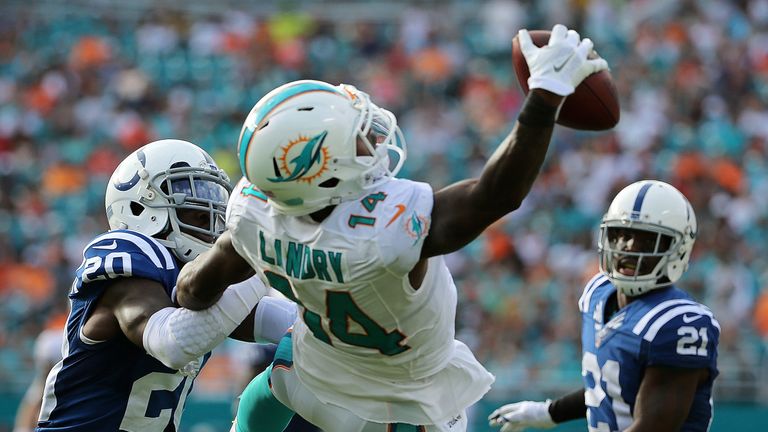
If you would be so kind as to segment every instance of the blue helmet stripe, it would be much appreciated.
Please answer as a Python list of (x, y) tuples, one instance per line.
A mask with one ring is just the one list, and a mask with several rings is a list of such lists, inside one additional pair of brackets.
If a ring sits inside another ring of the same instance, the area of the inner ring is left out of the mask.
[(630, 217), (633, 221), (639, 219), (640, 213), (644, 199), (648, 190), (649, 190), (652, 185), (650, 182), (643, 185), (638, 193), (634, 203), (632, 212)]
[(308, 81), (291, 86), (277, 93), (261, 105), (249, 125), (244, 129), (238, 148), (241, 170), (243, 174), (247, 177), (246, 161), (250, 142), (256, 129), (266, 117), (280, 105), (291, 98), (301, 94), (316, 91), (322, 91), (334, 93), (345, 96), (340, 90), (326, 83)]

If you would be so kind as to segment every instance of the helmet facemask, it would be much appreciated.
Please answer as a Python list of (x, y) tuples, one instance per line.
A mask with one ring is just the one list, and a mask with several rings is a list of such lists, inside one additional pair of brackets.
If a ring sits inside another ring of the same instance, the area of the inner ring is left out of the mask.
[(354, 142), (357, 148), (357, 155), (354, 159), (354, 163), (364, 167), (360, 177), (361, 186), (365, 189), (376, 187), (385, 180), (394, 176), (400, 171), (406, 158), (405, 140), (394, 116), (390, 111), (380, 108), (374, 104), (366, 93), (360, 91), (349, 85), (342, 85), (345, 91), (354, 95), (354, 107), (361, 111), (355, 130)]
[(231, 188), (228, 177), (205, 151), (193, 144), (182, 140), (166, 139), (150, 143), (137, 150), (122, 161), (112, 174), (105, 195), (105, 209), (111, 229), (128, 229), (154, 238), (174, 253), (181, 262), (188, 262), (209, 249), (224, 230), (225, 210)]
[(687, 268), (697, 232), (696, 216), (691, 205), (682, 193), (669, 184), (655, 180), (642, 180), (627, 186), (616, 195), (603, 218), (600, 228), (598, 243), (600, 269), (620, 291), (629, 296), (638, 296), (652, 290), (669, 286), (678, 281)]
[[(666, 273), (667, 265), (682, 241), (682, 235), (664, 227), (659, 226), (647, 227), (629, 227), (621, 222), (613, 223), (608, 221), (601, 224), (599, 243), (600, 263), (600, 270), (609, 276), (620, 285), (647, 286), (651, 289), (660, 288), (672, 284)], [(629, 290), (636, 291), (637, 287)]]
[(209, 249), (225, 229), (225, 214), (230, 188), (228, 181), (220, 170), (209, 168), (194, 168), (182, 163), (178, 163), (167, 171), (155, 174), (149, 181), (151, 187), (161, 195), (161, 204), (145, 203), (150, 208), (167, 207), (169, 216), (166, 241), (170, 242), (170, 246), (181, 261), (188, 262)]

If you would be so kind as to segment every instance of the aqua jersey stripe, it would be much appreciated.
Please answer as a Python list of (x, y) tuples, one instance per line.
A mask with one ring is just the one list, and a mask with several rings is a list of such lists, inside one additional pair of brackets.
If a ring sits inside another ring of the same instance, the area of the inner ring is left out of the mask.
[(273, 360), (274, 364), (279, 364), (290, 367), (293, 365), (292, 346), (292, 332), (287, 332), (280, 340), (276, 351)]
[(324, 91), (338, 94), (344, 96), (344, 93), (331, 85), (319, 82), (305, 82), (287, 88), (277, 93), (259, 107), (253, 119), (243, 132), (238, 148), (241, 170), (243, 174), (247, 177), (246, 162), (247, 154), (250, 142), (256, 127), (276, 108), (284, 102), (289, 99), (300, 94), (315, 91)]

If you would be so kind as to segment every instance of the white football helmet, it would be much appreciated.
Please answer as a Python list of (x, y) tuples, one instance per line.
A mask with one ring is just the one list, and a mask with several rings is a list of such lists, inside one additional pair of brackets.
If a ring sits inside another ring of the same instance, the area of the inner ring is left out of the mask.
[(173, 251), (180, 261), (189, 262), (208, 249), (224, 230), (224, 216), (231, 186), (225, 173), (219, 169), (209, 154), (194, 144), (182, 140), (166, 139), (153, 142), (138, 149), (121, 162), (112, 175), (108, 183), (105, 199), (106, 212), (111, 229), (129, 229), (152, 237)]
[(405, 141), (392, 113), (373, 104), (367, 94), (349, 85), (334, 86), (320, 81), (302, 80), (285, 84), (268, 93), (253, 108), (245, 121), (240, 134), (238, 149), (241, 168), (246, 178), (268, 196), (271, 204), (279, 213), (295, 216), (309, 214), (322, 208), (359, 197), (366, 191), (393, 177), (401, 169), (406, 157)]
[[(688, 268), (688, 263), (697, 233), (697, 224), (694, 210), (684, 195), (671, 185), (660, 181), (646, 180), (631, 184), (619, 192), (612, 202), (601, 222), (598, 248), (600, 257), (600, 269), (618, 289), (628, 296), (635, 296), (643, 294), (651, 290), (667, 286), (677, 281)], [(622, 230), (636, 230), (652, 233), (646, 236), (645, 248), (639, 247), (640, 241), (633, 247), (622, 239)]]

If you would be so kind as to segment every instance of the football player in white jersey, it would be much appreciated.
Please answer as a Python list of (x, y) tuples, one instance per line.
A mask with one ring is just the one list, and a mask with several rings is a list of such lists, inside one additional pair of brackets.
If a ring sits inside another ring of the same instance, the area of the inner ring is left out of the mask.
[(31, 432), (36, 426), (45, 384), (46, 377), (51, 369), (61, 358), (61, 350), (63, 343), (66, 314), (62, 312), (54, 314), (44, 329), (35, 340), (33, 357), (34, 361), (34, 376), (23, 397), (16, 414), (13, 432)]
[(628, 185), (613, 200), (601, 223), (599, 245), (601, 272), (587, 284), (579, 301), (582, 318), (582, 373), (585, 387), (553, 401), (540, 402), (526, 401), (503, 405), (489, 416), (490, 425), (501, 426), (501, 432), (519, 431), (529, 427), (544, 429), (564, 421), (586, 417), (589, 431), (708, 431), (712, 417), (712, 384), (718, 373), (716, 362), (720, 326), (710, 310), (673, 285), (686, 271), (697, 232), (696, 216), (688, 200), (673, 186), (659, 181), (645, 180)]
[(394, 177), (406, 159), (405, 142), (393, 114), (375, 105), (365, 93), (349, 85), (334, 86), (320, 81), (295, 81), (272, 90), (255, 105), (243, 125), (238, 150), (244, 176), (233, 192), (227, 212), (227, 230), (211, 249), (184, 269), (178, 281), (179, 304), (192, 308), (208, 307), (225, 287), (251, 268), (273, 287), (299, 304), (301, 318), (280, 344), (273, 364), (244, 390), (233, 431), (281, 431), (293, 410), (324, 430), (337, 432), (368, 431), (464, 431), (467, 424), (465, 409), (485, 394), (494, 380), (464, 344), (454, 339), (456, 290), (442, 255), (458, 250), (476, 238), (486, 227), (520, 206), (537, 175), (546, 154), (559, 106), (585, 77), (608, 66), (603, 59), (587, 60), (593, 42), (558, 24), (546, 47), (536, 48), (526, 30), (520, 33), (522, 48), (531, 71), (530, 92), (513, 129), (488, 162), (481, 176), (435, 191), (428, 185)]
[(179, 308), (173, 290), (180, 267), (210, 247), (223, 230), (223, 218), (230, 188), (228, 178), (207, 153), (192, 143), (179, 140), (161, 140), (146, 145), (132, 153), (117, 167), (107, 186), (105, 205), (111, 230), (98, 236), (84, 248), (83, 259), (69, 293), (70, 311), (66, 321), (62, 360), (53, 367), (47, 377), (37, 431), (176, 431), (193, 381), (209, 357), (211, 349), (230, 335), (241, 340), (251, 341), (263, 338), (274, 341), (285, 333), (295, 319), (295, 305), (285, 300), (262, 298), (267, 288), (249, 270), (241, 272), (243, 282), (227, 287), (208, 309), (197, 311)]

